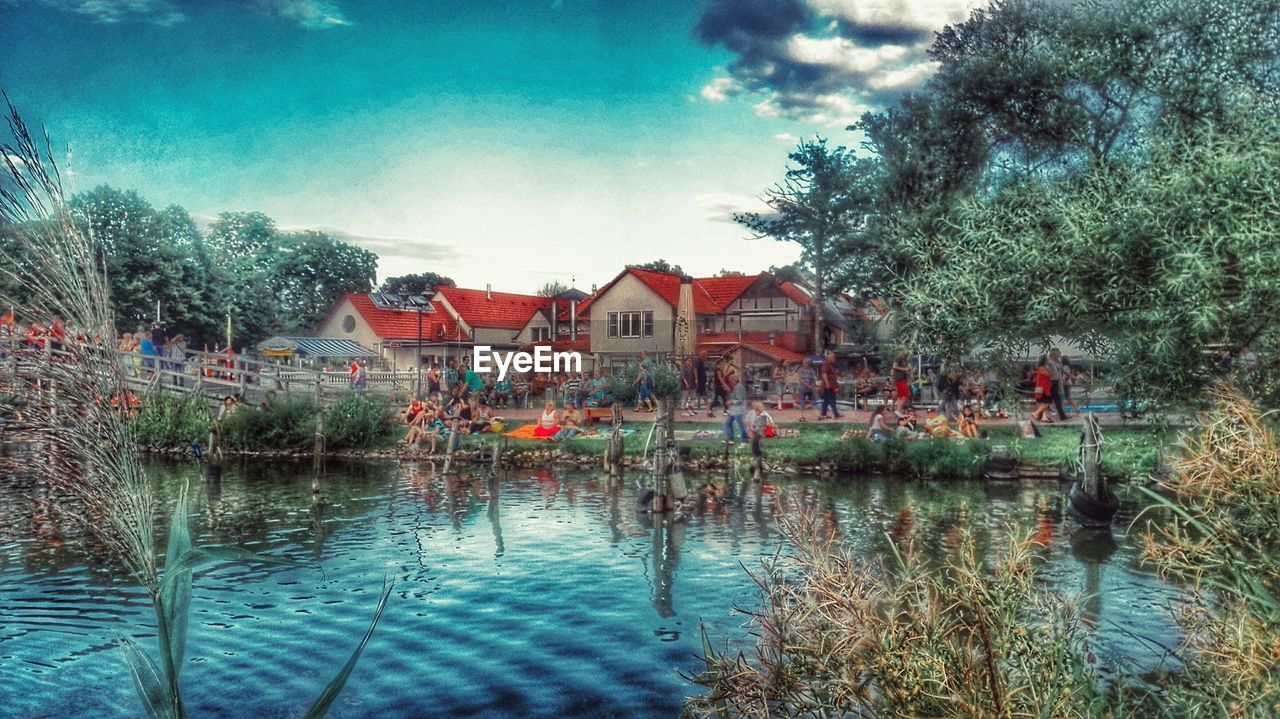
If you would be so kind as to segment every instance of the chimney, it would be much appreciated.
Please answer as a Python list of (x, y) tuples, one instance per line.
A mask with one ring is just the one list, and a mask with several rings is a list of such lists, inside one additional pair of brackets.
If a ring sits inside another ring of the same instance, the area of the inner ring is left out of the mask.
[(492, 300), (491, 284), (486, 282), (486, 300)]
[(577, 300), (571, 300), (569, 312), (570, 316), (570, 337), (571, 341), (576, 341), (577, 337), (576, 320), (577, 304)]
[(558, 336), (558, 305), (557, 301), (553, 299), (550, 306), (551, 341), (553, 342), (558, 341), (559, 337)]

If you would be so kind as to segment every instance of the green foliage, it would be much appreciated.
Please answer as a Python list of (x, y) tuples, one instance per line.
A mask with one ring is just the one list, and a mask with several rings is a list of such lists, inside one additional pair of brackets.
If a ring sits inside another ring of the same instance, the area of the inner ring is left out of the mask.
[(271, 332), (310, 332), (334, 303), (346, 292), (364, 293), (372, 290), (378, 259), (374, 253), (347, 243), (336, 241), (324, 233), (309, 231), (280, 236), (268, 254), (274, 300), (273, 307), (277, 314)]
[(670, 263), (662, 259), (658, 259), (650, 262), (635, 264), (628, 264), (627, 267), (632, 268), (644, 269), (671, 274), (683, 275), (684, 273), (679, 265)]
[[(758, 238), (768, 237), (798, 244), (801, 249), (801, 263), (812, 273), (816, 301), (820, 306), (831, 290), (852, 288), (860, 292), (871, 292), (883, 284), (888, 266), (867, 220), (875, 208), (882, 167), (878, 160), (858, 157), (844, 147), (828, 148), (825, 139), (802, 142), (789, 156), (792, 165), (788, 166), (784, 180), (766, 192), (765, 200), (774, 212), (768, 214), (750, 213), (736, 214), (734, 219), (748, 228)], [(822, 350), (821, 313), (812, 313), (814, 336)]]
[[(630, 364), (614, 372), (606, 378), (606, 385), (615, 402), (630, 405), (636, 401), (637, 393), (636, 379), (639, 373), (639, 365)], [(671, 363), (652, 361), (651, 375), (653, 382), (652, 390), (655, 399), (679, 398), (681, 387), (679, 370)]]
[(255, 451), (292, 451), (310, 448), (314, 442), (316, 413), (316, 403), (310, 398), (296, 397), (274, 401), (266, 410), (259, 407), (241, 406), (221, 420), (221, 437), (226, 446), (233, 449)]
[(390, 422), (395, 410), (388, 398), (376, 394), (350, 392), (332, 403), (325, 411), (324, 424), (327, 449), (369, 450), (387, 444), (397, 430)]
[(378, 291), (399, 294), (432, 295), (439, 286), (452, 287), (456, 286), (454, 280), (445, 276), (432, 272), (419, 273), (387, 278), (380, 287)]
[(148, 449), (163, 450), (186, 446), (195, 441), (205, 442), (209, 429), (211, 416), (205, 400), (197, 394), (158, 389), (146, 395), (142, 400), (140, 412), (127, 423), (137, 443)]
[[(963, 202), (950, 214), (945, 232), (907, 235), (902, 240), (916, 267), (929, 267), (902, 285), (902, 329), (948, 355), (982, 344), (1006, 358), (1025, 352), (1027, 339), (1064, 335), (1078, 338), (1089, 350), (1114, 353), (1114, 379), (1124, 396), (1177, 401), (1215, 381), (1207, 351), (1211, 345), (1250, 346), (1263, 357), (1280, 349), (1280, 326), (1266, 320), (1280, 313), (1280, 233), (1280, 125), (1273, 123), (1230, 134), (1206, 128), (1178, 142), (1161, 144), (1143, 166), (1101, 165), (1077, 181), (1027, 180), (988, 199)], [(1275, 400), (1276, 385), (1258, 386), (1263, 374), (1241, 378)]]

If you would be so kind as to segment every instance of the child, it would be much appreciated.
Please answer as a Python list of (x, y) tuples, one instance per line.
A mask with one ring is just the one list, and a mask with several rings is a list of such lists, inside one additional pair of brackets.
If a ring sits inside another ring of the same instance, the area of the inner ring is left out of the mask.
[(772, 417), (765, 409), (762, 401), (757, 400), (752, 405), (751, 411), (746, 415), (745, 426), (750, 437), (774, 437), (777, 432), (777, 427)]

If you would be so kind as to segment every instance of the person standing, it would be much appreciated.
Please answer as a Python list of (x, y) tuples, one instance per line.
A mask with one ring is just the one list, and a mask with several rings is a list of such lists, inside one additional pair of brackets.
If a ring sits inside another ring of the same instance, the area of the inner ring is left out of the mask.
[(895, 389), (895, 397), (896, 413), (900, 416), (904, 416), (911, 400), (911, 392), (909, 384), (909, 379), (911, 368), (906, 353), (899, 353), (891, 368), (891, 376)]
[(782, 411), (784, 397), (786, 390), (786, 369), (783, 360), (778, 360), (771, 370), (771, 388), (776, 390), (777, 394), (777, 409)]
[(176, 374), (173, 378), (174, 384), (179, 387), (184, 387), (184, 375), (186, 371), (186, 348), (185, 337), (181, 332), (169, 339), (166, 354), (169, 361), (169, 369)]
[(818, 378), (817, 374), (813, 368), (811, 359), (807, 357), (802, 361), (801, 369), (798, 374), (799, 394), (799, 406), (800, 412), (799, 421), (807, 421), (806, 414), (808, 408), (816, 407), (816, 391)]
[(686, 357), (682, 365), (681, 372), (682, 415), (687, 417), (697, 415), (694, 406), (694, 399), (697, 385), (694, 358)]
[(1036, 404), (1031, 418), (1036, 421), (1047, 423), (1053, 423), (1046, 415), (1051, 407), (1052, 385), (1051, 372), (1048, 359), (1045, 355), (1041, 355), (1033, 372), (1034, 391)]
[(827, 412), (829, 408), (833, 419), (841, 419), (836, 404), (836, 394), (839, 389), (838, 375), (836, 370), (834, 352), (826, 351), (820, 373), (820, 379), (822, 395), (822, 403), (818, 419), (823, 420), (828, 418)]
[(743, 421), (747, 411), (747, 399), (745, 385), (737, 380), (736, 374), (727, 374), (725, 380), (727, 384), (726, 401), (726, 416), (725, 431), (726, 441), (731, 445), (734, 440), (733, 426), (736, 422), (743, 442), (750, 441)]
[(363, 391), (367, 386), (367, 381), (368, 375), (366, 362), (362, 360), (357, 363), (357, 369), (354, 378), (353, 386), (356, 391)]
[(1060, 420), (1064, 421), (1068, 418), (1063, 405), (1063, 390), (1064, 370), (1060, 350), (1055, 347), (1050, 350), (1047, 364), (1051, 383), (1050, 400)]
[(693, 361), (697, 396), (700, 403), (705, 401), (708, 411), (708, 416), (713, 416), (710, 406), (711, 405), (708, 390), (707, 352), (703, 349)]

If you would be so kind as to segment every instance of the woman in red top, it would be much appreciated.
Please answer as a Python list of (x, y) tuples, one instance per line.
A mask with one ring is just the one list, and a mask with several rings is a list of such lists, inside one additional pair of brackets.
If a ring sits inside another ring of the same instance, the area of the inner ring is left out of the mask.
[(1051, 407), (1052, 386), (1051, 375), (1048, 367), (1047, 356), (1041, 354), (1034, 373), (1034, 382), (1036, 406), (1032, 414), (1032, 419), (1044, 423), (1054, 422), (1045, 415)]

